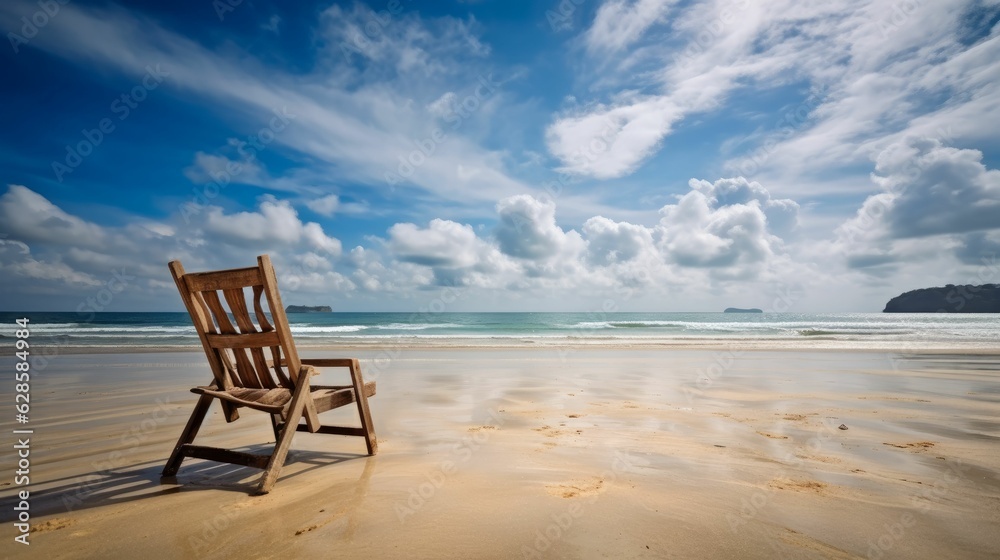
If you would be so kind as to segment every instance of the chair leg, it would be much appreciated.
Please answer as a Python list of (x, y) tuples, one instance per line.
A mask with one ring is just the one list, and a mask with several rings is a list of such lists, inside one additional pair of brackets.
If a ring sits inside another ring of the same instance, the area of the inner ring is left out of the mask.
[(280, 434), (279, 426), (281, 423), (281, 419), (279, 414), (270, 414), (271, 423), (273, 432), (275, 439), (275, 444), (279, 440)]
[(303, 413), (307, 399), (311, 399), (308, 378), (307, 376), (299, 380), (299, 384), (296, 388), (289, 406), (285, 422), (276, 441), (276, 445), (263, 474), (258, 487), (258, 494), (267, 494), (275, 483), (284, 464), (291, 442)]
[(184, 459), (184, 455), (180, 452), (185, 444), (190, 444), (194, 440), (211, 404), (213, 397), (206, 395), (202, 395), (199, 399), (194, 410), (180, 436), (171, 455), (162, 472), (162, 477), (167, 477), (174, 476), (179, 469)]
[(377, 452), (377, 440), (371, 416), (367, 397), (364, 391), (364, 382), (363, 377), (358, 359), (352, 359), (350, 367), (351, 378), (355, 393), (356, 401), (362, 426), (365, 432), (365, 438), (368, 454), (374, 456)]

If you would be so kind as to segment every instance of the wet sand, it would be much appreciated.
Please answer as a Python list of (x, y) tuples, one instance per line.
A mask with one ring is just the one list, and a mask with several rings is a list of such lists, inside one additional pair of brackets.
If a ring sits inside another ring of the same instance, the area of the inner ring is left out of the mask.
[[(173, 484), (160, 484), (159, 473), (196, 399), (187, 389), (208, 381), (210, 373), (201, 352), (58, 355), (32, 377), (31, 427), (30, 547), (14, 542), (14, 468), (11, 384), (3, 393), (11, 418), (0, 423), (11, 444), (3, 444), (4, 556), (22, 558), (142, 557), (147, 558), (229, 557), (460, 558), (996, 558), (1000, 550), (1000, 356), (837, 351), (540, 348), (512, 349), (353, 351), (379, 392), (371, 401), (380, 453), (367, 458), (362, 438), (298, 433), (280, 480), (268, 496), (252, 496), (260, 470), (188, 459)], [(225, 425), (215, 404), (196, 442), (266, 453), (274, 440), (266, 415), (247, 410), (237, 423)], [(352, 406), (320, 416), (326, 422), (355, 422)], [(326, 368), (316, 383), (336, 384), (346, 372)], [(344, 357), (343, 351), (307, 350), (305, 357)], [(13, 358), (3, 357), (0, 366), (12, 372)]]

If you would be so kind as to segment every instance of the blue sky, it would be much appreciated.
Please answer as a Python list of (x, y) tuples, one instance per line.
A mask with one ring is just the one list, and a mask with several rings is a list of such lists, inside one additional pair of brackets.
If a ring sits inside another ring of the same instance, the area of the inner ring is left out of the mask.
[(0, 202), (0, 310), (71, 310), (103, 291), (106, 310), (180, 310), (165, 264), (179, 257), (190, 271), (247, 265), (268, 252), (276, 263), (286, 303), (328, 304), (342, 310), (601, 310), (714, 311), (730, 305), (792, 311), (878, 311), (893, 294), (929, 285), (1000, 282), (1000, 86), (1000, 3), (994, 0), (793, 2), (638, 0), (290, 3), (252, 2), (11, 2), (0, 7), (0, 27), (5, 31)]

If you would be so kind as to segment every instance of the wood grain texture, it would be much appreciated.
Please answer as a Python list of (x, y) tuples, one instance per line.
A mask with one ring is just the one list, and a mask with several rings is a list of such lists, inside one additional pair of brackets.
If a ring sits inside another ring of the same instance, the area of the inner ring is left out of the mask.
[[(268, 493), (277, 480), (296, 431), (364, 437), (370, 455), (377, 453), (377, 442), (367, 399), (375, 394), (375, 382), (364, 383), (359, 360), (351, 358), (299, 360), (277, 285), (277, 279), (268, 255), (261, 255), (257, 267), (187, 274), (179, 261), (170, 262), (169, 266), (182, 299), (192, 319), (213, 373), (214, 383), (191, 389), (200, 397), (163, 470), (164, 478), (176, 474), (186, 456), (265, 469), (258, 487), (258, 493)], [(213, 400), (221, 401), (227, 421), (237, 421), (239, 408), (258, 410), (270, 415), (276, 443), (272, 455), (255, 455), (220, 448), (197, 446), (193, 442)], [(357, 404), (361, 427), (321, 425), (320, 413), (353, 403)], [(319, 367), (340, 367), (349, 369), (351, 385), (312, 386), (310, 380)], [(247, 287), (252, 291), (253, 317), (246, 299)], [(264, 311), (264, 300), (271, 315)], [(270, 353), (270, 361), (265, 354), (265, 347)]]

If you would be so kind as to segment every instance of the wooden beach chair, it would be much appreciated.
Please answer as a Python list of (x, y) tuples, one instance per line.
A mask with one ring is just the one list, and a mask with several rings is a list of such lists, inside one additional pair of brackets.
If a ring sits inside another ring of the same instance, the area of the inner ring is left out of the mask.
[[(367, 399), (375, 394), (375, 382), (364, 383), (358, 359), (299, 359), (278, 290), (275, 274), (268, 255), (261, 255), (256, 267), (186, 274), (179, 260), (170, 262), (169, 267), (185, 305), (194, 323), (213, 374), (211, 384), (191, 389), (200, 397), (162, 473), (164, 477), (174, 477), (186, 456), (248, 466), (265, 470), (257, 488), (259, 493), (268, 493), (277, 479), (296, 431), (365, 437), (369, 456), (377, 453), (377, 443)], [(259, 455), (192, 444), (214, 398), (220, 401), (227, 423), (239, 419), (238, 409), (246, 408), (270, 414), (276, 445), (271, 455)], [(356, 402), (362, 427), (321, 425), (317, 414)], [(313, 386), (310, 381), (317, 367), (343, 367), (349, 369), (351, 385)], [(249, 287), (256, 323), (252, 320), (246, 298)], [(265, 302), (271, 318), (264, 311)]]

